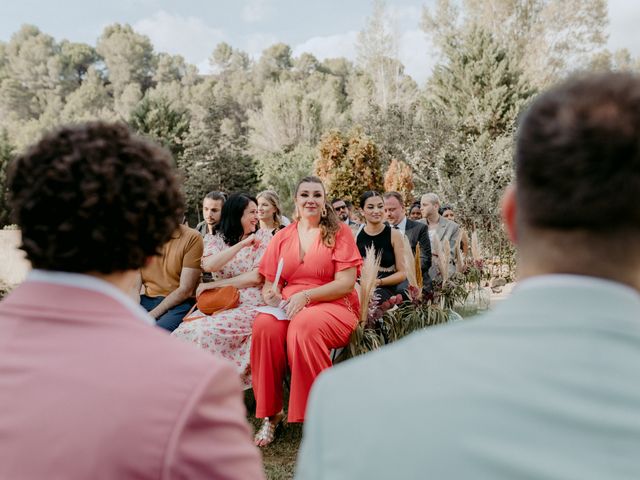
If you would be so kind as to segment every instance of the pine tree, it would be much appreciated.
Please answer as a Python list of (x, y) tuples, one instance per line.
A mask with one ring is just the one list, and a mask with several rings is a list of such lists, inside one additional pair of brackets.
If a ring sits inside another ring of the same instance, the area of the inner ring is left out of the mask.
[(203, 116), (192, 120), (191, 127), (184, 141), (184, 151), (178, 158), (178, 166), (184, 178), (184, 188), (188, 209), (192, 212), (197, 211), (205, 194), (214, 189), (228, 192), (245, 191), (253, 191), (258, 183), (256, 168), (253, 160), (247, 153), (247, 136), (238, 119), (234, 117), (238, 106), (230, 99), (220, 99), (217, 103), (211, 99), (206, 107)]
[(498, 207), (501, 195), (513, 176), (511, 152), (516, 119), (535, 91), (524, 78), (511, 50), (502, 45), (487, 31), (475, 26), (461, 36), (451, 36), (444, 47), (445, 61), (436, 67), (427, 88), (426, 105), (427, 117), (432, 126), (423, 151), (414, 153), (408, 162), (417, 174), (418, 185), (421, 189), (438, 193), (443, 201), (456, 205), (459, 218), (473, 219), (487, 227), (499, 231)]
[(450, 37), (444, 49), (446, 61), (436, 67), (428, 86), (428, 100), (433, 110), (450, 121), (454, 130), (463, 138), (485, 136), (494, 139), (512, 128), (518, 114), (534, 91), (525, 80), (510, 51), (498, 43), (490, 33), (477, 26), (461, 37)]
[(163, 98), (157, 99), (152, 99), (145, 97), (132, 112), (129, 123), (137, 132), (144, 134), (159, 142), (171, 151), (175, 159), (183, 152), (184, 148), (183, 144), (185, 140), (189, 130), (190, 121), (188, 112), (172, 107), (169, 101)]

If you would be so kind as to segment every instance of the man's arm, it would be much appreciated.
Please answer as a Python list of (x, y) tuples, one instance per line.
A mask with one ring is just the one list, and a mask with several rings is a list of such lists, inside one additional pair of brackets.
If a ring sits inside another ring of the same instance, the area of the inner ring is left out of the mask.
[(260, 455), (251, 438), (251, 432), (246, 419), (246, 411), (242, 399), (242, 392), (239, 378), (232, 366), (221, 359), (212, 364), (213, 374), (195, 391), (192, 401), (188, 402), (169, 441), (162, 478), (198, 480), (213, 479), (238, 480), (261, 480), (265, 478)]
[(153, 318), (157, 319), (170, 309), (182, 303), (191, 297), (200, 280), (201, 270), (193, 268), (182, 268), (180, 278), (180, 282), (178, 288), (173, 291), (163, 299), (161, 303), (154, 308), (149, 313)]
[(417, 228), (418, 230), (418, 244), (420, 245), (421, 257), (421, 267), (423, 274), (428, 272), (431, 266), (432, 261), (432, 257), (431, 246), (428, 231), (428, 227), (423, 224), (419, 224)]

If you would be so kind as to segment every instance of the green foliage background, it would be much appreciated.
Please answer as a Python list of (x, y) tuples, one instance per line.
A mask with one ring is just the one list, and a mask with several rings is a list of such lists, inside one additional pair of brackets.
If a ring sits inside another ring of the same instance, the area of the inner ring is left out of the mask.
[[(439, 58), (430, 78), (420, 87), (405, 71), (399, 59), (399, 32), (393, 29), (391, 12), (381, 1), (374, 1), (372, 12), (358, 38), (356, 62), (340, 58), (320, 60), (307, 52), (294, 57), (290, 46), (280, 43), (266, 47), (258, 59), (225, 43), (211, 46), (210, 65), (214, 73), (205, 76), (180, 56), (155, 51), (149, 39), (123, 24), (107, 25), (95, 46), (56, 39), (32, 25), (25, 25), (0, 47), (0, 189), (4, 192), (4, 170), (10, 158), (24, 149), (46, 131), (61, 124), (96, 119), (126, 122), (139, 132), (159, 142), (171, 151), (183, 179), (191, 218), (197, 220), (201, 198), (210, 190), (249, 191), (272, 187), (280, 193), (287, 213), (291, 213), (293, 187), (301, 176), (317, 172), (327, 180), (330, 194), (356, 199), (364, 189), (383, 189), (383, 178), (390, 164), (408, 164), (412, 179), (403, 178), (409, 196), (433, 191), (457, 208), (459, 218), (469, 225), (498, 231), (497, 200), (512, 178), (511, 151), (516, 118), (536, 92), (569, 73), (572, 68), (633, 69), (639, 65), (626, 51), (608, 52), (603, 47), (606, 36), (606, 0), (497, 0), (491, 8), (482, 0), (440, 0), (434, 8), (424, 8), (421, 25)], [(0, 223), (8, 222), (4, 193), (0, 196)]]

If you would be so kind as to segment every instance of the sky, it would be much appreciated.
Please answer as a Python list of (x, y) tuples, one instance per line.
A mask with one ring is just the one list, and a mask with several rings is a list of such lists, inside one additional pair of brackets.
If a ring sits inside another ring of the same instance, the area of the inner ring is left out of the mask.
[[(187, 61), (196, 65), (205, 73), (208, 69), (208, 58), (216, 45), (222, 41), (247, 52), (256, 59), (263, 49), (276, 42), (283, 42), (291, 46), (295, 57), (306, 50), (320, 59), (343, 56), (355, 61), (357, 32), (362, 29), (371, 13), (371, 0), (106, 0), (99, 1), (91, 0), (0, 0), (0, 41), (7, 41), (24, 24), (33, 24), (59, 41), (63, 39), (94, 45), (105, 26), (115, 23), (129, 23), (137, 31), (149, 36), (156, 50), (184, 56)], [(419, 25), (423, 5), (433, 5), (436, 0), (388, 0), (386, 3), (400, 33), (399, 55), (407, 73), (421, 83), (427, 78), (436, 59), (429, 53), (430, 47)], [(634, 56), (640, 56), (640, 0), (609, 0), (609, 49), (628, 48)]]

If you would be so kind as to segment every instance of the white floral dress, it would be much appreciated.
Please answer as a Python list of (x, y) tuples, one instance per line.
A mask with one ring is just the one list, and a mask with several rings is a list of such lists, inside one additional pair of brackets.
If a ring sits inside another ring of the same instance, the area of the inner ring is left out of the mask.
[[(250, 359), (250, 351), (252, 327), (256, 312), (255, 308), (264, 304), (261, 294), (261, 287), (248, 287), (239, 289), (240, 304), (237, 308), (226, 310), (209, 316), (201, 313), (197, 310), (193, 312), (193, 316), (203, 315), (203, 317), (190, 321), (184, 322), (172, 333), (177, 337), (194, 343), (204, 349), (220, 355), (234, 363), (241, 378), (244, 389), (251, 388)], [(257, 268), (269, 242), (272, 237), (271, 233), (265, 230), (258, 230), (256, 237), (258, 242), (252, 246), (243, 248), (219, 271), (213, 274), (214, 280), (234, 277)], [(220, 252), (229, 248), (220, 235), (205, 235), (203, 258)]]

